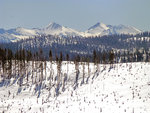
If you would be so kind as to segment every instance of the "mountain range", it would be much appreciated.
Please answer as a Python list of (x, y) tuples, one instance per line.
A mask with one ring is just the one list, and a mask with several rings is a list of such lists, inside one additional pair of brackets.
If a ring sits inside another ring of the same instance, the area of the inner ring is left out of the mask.
[(132, 34), (134, 35), (142, 32), (142, 31), (137, 29), (137, 28), (131, 26), (121, 25), (107, 25), (103, 23), (99, 22), (96, 24), (92, 26), (87, 30), (85, 32), (81, 32), (77, 30), (75, 30), (71, 28), (60, 25), (54, 22), (52, 22), (47, 26), (41, 29), (42, 28), (36, 28), (28, 29), (20, 27), (12, 29), (6, 30), (1, 28), (0, 31), (0, 42), (4, 42), (2, 43), (9, 42), (16, 42), (17, 40), (31, 38), (40, 35), (50, 35), (67, 36), (76, 36), (85, 37), (102, 36), (106, 35), (121, 34)]

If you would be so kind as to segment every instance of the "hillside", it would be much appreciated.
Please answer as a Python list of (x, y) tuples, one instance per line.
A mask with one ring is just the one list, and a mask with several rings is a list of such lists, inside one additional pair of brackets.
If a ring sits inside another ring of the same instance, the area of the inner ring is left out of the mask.
[[(138, 62), (140, 63), (120, 63), (110, 66), (110, 64), (105, 64), (95, 65), (92, 63), (89, 64), (89, 70), (87, 64), (83, 63), (79, 63), (79, 71), (75, 70), (75, 64), (72, 62), (63, 62), (61, 69), (61, 73), (57, 73), (57, 67), (56, 63), (51, 64), (50, 62), (46, 62), (46, 70), (43, 70), (43, 79), (41, 82), (41, 74), (38, 61), (33, 63), (35, 64), (33, 67), (32, 62), (28, 62), (26, 71), (20, 75), (15, 75), (10, 79), (6, 79), (6, 76), (1, 75), (0, 82), (0, 112), (5, 112), (9, 113), (13, 112), (34, 113), (32, 112), (53, 113), (92, 113), (90, 112), (99, 113), (149, 113), (150, 111), (149, 105), (150, 101), (150, 94), (149, 90), (150, 84), (150, 75), (149, 77), (150, 69), (150, 63)], [(58, 75), (61, 75), (60, 81), (60, 85), (57, 85)], [(49, 79), (51, 74), (53, 76), (53, 80)], [(15, 74), (15, 71), (11, 72)], [(27, 74), (28, 76), (28, 82), (27, 79)]]
[(26, 50), (30, 50), (33, 54), (37, 52), (39, 52), (39, 48), (41, 48), (42, 49), (45, 56), (46, 57), (48, 58), (49, 50), (51, 49), (53, 53), (58, 54), (61, 52), (63, 52), (63, 54), (67, 54), (67, 53), (72, 57), (76, 55), (87, 56), (91, 56), (93, 52), (93, 50), (95, 50), (100, 54), (104, 53), (102, 52), (107, 52), (111, 50), (112, 50), (117, 54), (121, 54), (122, 56), (130, 54), (136, 53), (136, 51), (140, 51), (141, 54), (150, 54), (150, 33), (148, 32), (144, 32), (146, 33), (135, 35), (114, 35), (94, 37), (87, 37), (85, 38), (77, 36), (75, 37), (65, 37), (49, 35), (36, 36), (35, 38), (25, 39), (27, 40), (22, 40), (17, 42), (4, 44), (1, 44), (0, 47), (7, 48), (11, 49), (14, 53), (18, 50), (23, 48)]

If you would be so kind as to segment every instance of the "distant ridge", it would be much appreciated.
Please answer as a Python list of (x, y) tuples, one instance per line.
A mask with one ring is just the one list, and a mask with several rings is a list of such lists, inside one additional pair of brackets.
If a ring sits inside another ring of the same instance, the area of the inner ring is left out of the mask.
[(20, 27), (12, 29), (6, 30), (2, 28), (1, 30), (0, 28), (0, 42), (14, 42), (21, 39), (25, 39), (30, 37), (31, 38), (38, 35), (50, 35), (67, 36), (79, 36), (83, 37), (94, 36), (101, 36), (105, 35), (120, 34), (137, 34), (142, 32), (142, 31), (137, 29), (137, 28), (131, 26), (119, 25), (107, 25), (103, 23), (99, 22), (92, 26), (87, 30), (85, 32), (81, 32), (68, 27), (65, 27), (61, 25), (54, 22), (52, 22), (49, 24), (44, 28), (38, 28), (28, 29)]

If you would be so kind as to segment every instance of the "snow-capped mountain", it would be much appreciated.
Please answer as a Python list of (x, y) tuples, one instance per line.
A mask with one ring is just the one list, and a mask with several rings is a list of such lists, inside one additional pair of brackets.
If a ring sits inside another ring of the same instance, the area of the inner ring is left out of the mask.
[(67, 36), (81, 36), (81, 32), (75, 30), (67, 27), (62, 26), (54, 22), (51, 23), (43, 29), (41, 31), (42, 35), (43, 34), (49, 35), (48, 34), (52, 35)]
[[(107, 27), (108, 26), (102, 23), (98, 23), (89, 28), (88, 30), (87, 33), (90, 33), (91, 35), (103, 35), (103, 33), (109, 29), (109, 27)], [(105, 35), (105, 34), (104, 35)]]
[(31, 29), (27, 29), (25, 28), (19, 27), (15, 29), (3, 30), (5, 29), (0, 29), (0, 42), (12, 42), (22, 39), (26, 39), (30, 37), (31, 38), (38, 35), (51, 35), (66, 36), (83, 36), (84, 33), (82, 32), (80, 32), (70, 28), (62, 26), (56, 23), (53, 22), (49, 24), (49, 25), (42, 29), (35, 28)]
[(0, 29), (0, 42), (14, 42), (21, 39), (26, 39), (30, 37), (31, 38), (38, 35), (50, 35), (67, 36), (79, 36), (83, 37), (94, 36), (101, 36), (105, 35), (120, 34), (136, 34), (141, 32), (141, 31), (131, 26), (119, 25), (114, 26), (110, 25), (106, 25), (100, 22), (89, 28), (87, 31), (83, 32), (78, 31), (70, 28), (69, 27), (65, 27), (54, 22), (52, 22), (47, 26), (41, 29), (38, 28), (28, 29), (20, 27), (13, 29), (6, 30), (2, 29)]
[(39, 35), (38, 31), (39, 33), (38, 29), (27, 29), (20, 27), (19, 27), (15, 29), (3, 30), (5, 29), (0, 29), (0, 42), (14, 42), (21, 39), (26, 39), (30, 37), (34, 37), (34, 36)]
[(104, 35), (120, 34), (137, 34), (143, 32), (139, 30), (134, 27), (130, 26), (120, 25), (122, 24), (118, 25), (114, 25), (116, 26), (110, 25), (106, 25), (102, 23), (101, 24), (100, 22), (96, 24), (88, 29), (86, 32), (91, 34), (92, 35), (96, 36), (99, 35), (103, 36)]

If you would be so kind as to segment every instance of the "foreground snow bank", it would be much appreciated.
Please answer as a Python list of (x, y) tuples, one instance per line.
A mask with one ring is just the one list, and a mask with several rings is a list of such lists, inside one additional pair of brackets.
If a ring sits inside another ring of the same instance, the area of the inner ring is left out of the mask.
[[(61, 75), (65, 75), (62, 78), (63, 81), (68, 72), (67, 81), (65, 84), (65, 88), (60, 87), (59, 92), (59, 96), (55, 94), (57, 87), (55, 87), (56, 81), (51, 81), (53, 85), (49, 89), (50, 80), (48, 79), (51, 72), (56, 79), (57, 74), (57, 68), (56, 64), (51, 65), (54, 69), (50, 70), (50, 64), (48, 61), (47, 66), (47, 70), (45, 74), (44, 73), (44, 78), (42, 82), (35, 82), (36, 79), (31, 80), (31, 76), (29, 76), (29, 80), (30, 81), (26, 82), (26, 77), (25, 77), (21, 86), (17, 85), (18, 79), (14, 78), (10, 80), (1, 80), (0, 85), (0, 112), (15, 113), (21, 113), (19, 112), (27, 113), (31, 112), (32, 113), (36, 112), (49, 113), (92, 113), (150, 113), (150, 105), (149, 107), (150, 99), (150, 67), (150, 63), (134, 63), (116, 64), (110, 67), (110, 65), (99, 65), (98, 70), (96, 70), (97, 68), (94, 64), (90, 64), (89, 71), (90, 75), (88, 75), (88, 67), (89, 66), (85, 65), (85, 71), (83, 68), (83, 64), (79, 66), (80, 70), (79, 73), (78, 84), (75, 84), (76, 74), (75, 67), (73, 63), (68, 64), (69, 69), (67, 72), (67, 66), (66, 62), (63, 62)], [(85, 75), (85, 79), (83, 84), (83, 74)], [(38, 79), (38, 74), (33, 77)]]

